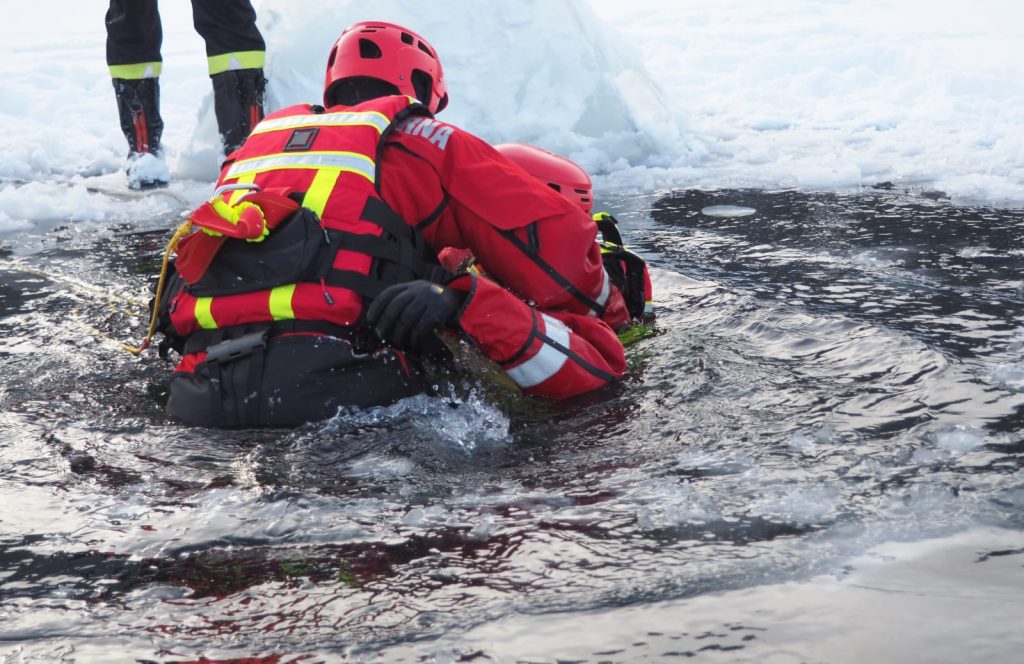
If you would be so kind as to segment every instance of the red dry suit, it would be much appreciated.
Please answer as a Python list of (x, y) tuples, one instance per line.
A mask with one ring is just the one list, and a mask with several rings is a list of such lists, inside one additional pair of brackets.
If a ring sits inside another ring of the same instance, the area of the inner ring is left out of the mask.
[[(468, 294), (455, 320), (458, 329), (527, 393), (559, 399), (591, 391), (625, 374), (624, 350), (612, 329), (630, 322), (625, 304), (603, 268), (594, 225), (587, 215), (514, 165), (479, 138), (431, 117), (425, 108), (408, 97), (396, 96), (369, 101), (353, 107), (290, 106), (268, 116), (225, 164), (218, 184), (251, 184), (290, 195), (317, 214), (331, 252), (328, 266), (306, 271), (287, 285), (253, 279), (261, 288), (237, 291), (208, 289), (202, 295), (183, 283), (166, 300), (167, 331), (184, 342), (184, 356), (172, 379), (169, 412), (188, 420), (194, 400), (206, 399), (211, 405), (199, 421), (213, 417), (227, 386), (240, 393), (226, 424), (287, 424), (296, 419), (281, 404), (309, 377), (293, 376), (284, 388), (271, 383), (291, 365), (312, 371), (291, 352), (271, 368), (275, 347), (298, 337), (320, 349), (338, 339), (352, 347), (349, 360), (387, 365), (387, 380), (364, 378), (369, 365), (360, 365), (348, 378), (367, 383), (357, 399), (334, 398), (338, 368), (315, 366), (323, 397), (329, 406), (386, 403), (420, 390), (412, 363), (399, 351), (366, 345), (372, 334), (363, 321), (364, 302), (388, 284), (415, 278), (438, 279), (439, 274), (400, 242), (381, 242), (403, 234), (393, 228), (396, 218), (404, 222), (413, 244), (425, 242), (434, 258), (441, 247), (466, 248), (487, 265), (492, 279), (465, 273), (446, 280), (448, 286)], [(217, 355), (219, 372), (238, 363), (264, 362), (265, 369), (245, 371), (243, 377), (210, 374), (206, 352)], [(253, 327), (262, 336), (255, 344), (239, 344), (234, 339)], [(383, 263), (407, 266), (412, 259), (416, 269), (382, 270)], [(245, 191), (225, 192), (224, 201), (237, 201)]]

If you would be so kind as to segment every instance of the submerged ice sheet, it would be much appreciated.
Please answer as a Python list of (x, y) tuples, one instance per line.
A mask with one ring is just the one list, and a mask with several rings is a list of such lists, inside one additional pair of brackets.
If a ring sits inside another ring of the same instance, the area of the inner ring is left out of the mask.
[(396, 646), (385, 651), (385, 657), (420, 657), (452, 661), (471, 652), (497, 660), (556, 661), (634, 661), (685, 658), (724, 658), (728, 661), (775, 662), (806, 661), (836, 662), (962, 661), (965, 644), (969, 644), (970, 658), (982, 661), (1010, 661), (1024, 645), (1024, 637), (1006, 618), (1024, 611), (1022, 575), (1018, 573), (1024, 554), (1024, 536), (1014, 531), (979, 529), (950, 537), (909, 544), (896, 542), (879, 545), (829, 574), (798, 583), (777, 584), (662, 603), (607, 608), (591, 611), (514, 616), (448, 637), (441, 644)]

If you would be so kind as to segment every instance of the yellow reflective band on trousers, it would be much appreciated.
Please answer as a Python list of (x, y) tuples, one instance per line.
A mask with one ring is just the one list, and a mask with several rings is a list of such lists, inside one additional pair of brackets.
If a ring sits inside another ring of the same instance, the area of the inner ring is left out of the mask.
[(371, 182), (375, 182), (375, 163), (371, 158), (352, 152), (326, 152), (281, 153), (252, 158), (235, 162), (229, 169), (224, 178), (232, 178), (279, 169), (336, 169), (361, 175)]
[(292, 307), (292, 299), (296, 288), (296, 284), (292, 284), (271, 289), (269, 300), (269, 310), (273, 320), (294, 320), (295, 316)]
[(383, 113), (372, 112), (343, 112), (292, 116), (263, 120), (253, 129), (252, 134), (257, 134), (269, 132), (302, 128), (322, 127), (357, 126), (374, 126), (380, 134), (390, 125), (390, 121)]
[(218, 325), (212, 315), (211, 306), (213, 301), (213, 297), (201, 297), (196, 299), (195, 310), (195, 318), (200, 327), (204, 329), (217, 329)]
[(112, 78), (120, 79), (135, 80), (150, 78), (156, 78), (160, 76), (162, 71), (162, 62), (146, 62), (141, 63), (118, 65), (109, 65), (109, 70)]
[(212, 56), (208, 56), (208, 67), (209, 75), (211, 76), (231, 70), (248, 69), (262, 69), (265, 64), (265, 51), (241, 51)]

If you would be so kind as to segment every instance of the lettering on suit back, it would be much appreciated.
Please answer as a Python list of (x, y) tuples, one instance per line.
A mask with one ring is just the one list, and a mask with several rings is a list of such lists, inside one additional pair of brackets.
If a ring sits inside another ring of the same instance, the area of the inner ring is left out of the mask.
[(448, 140), (454, 131), (454, 127), (444, 124), (432, 119), (423, 117), (411, 117), (398, 126), (398, 130), (411, 136), (420, 136), (442, 151), (446, 148)]

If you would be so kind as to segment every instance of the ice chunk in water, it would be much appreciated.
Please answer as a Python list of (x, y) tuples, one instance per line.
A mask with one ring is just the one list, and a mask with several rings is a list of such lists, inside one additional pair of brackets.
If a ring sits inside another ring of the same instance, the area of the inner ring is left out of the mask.
[(1002, 363), (997, 365), (991, 372), (991, 380), (998, 386), (1015, 390), (1024, 390), (1024, 362), (1018, 362), (1016, 363)]
[(983, 431), (964, 425), (956, 425), (951, 429), (935, 434), (935, 441), (939, 447), (952, 452), (968, 452), (978, 447), (984, 443), (985, 439), (985, 435)]
[(757, 213), (756, 209), (748, 207), (728, 205), (715, 205), (704, 207), (700, 212), (706, 216), (726, 218), (751, 216)]

